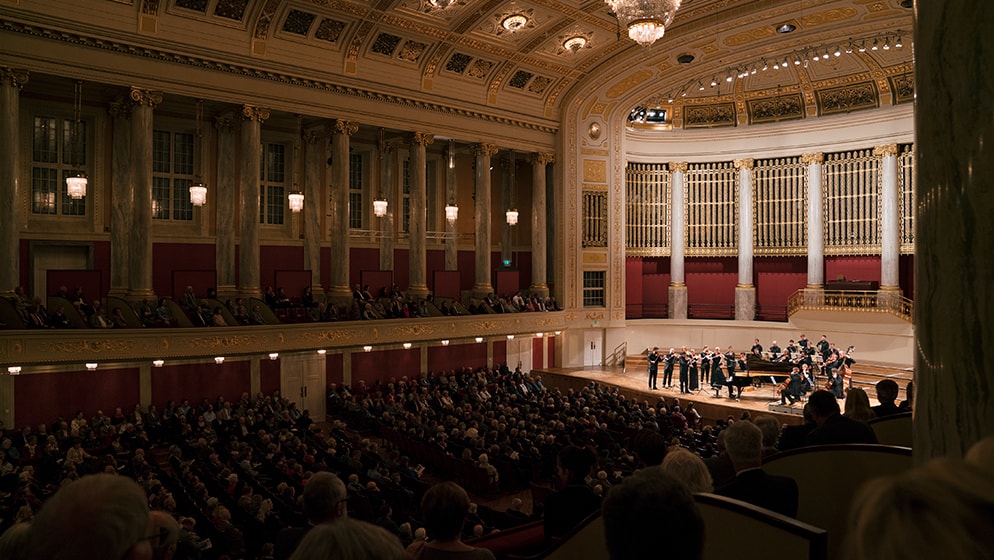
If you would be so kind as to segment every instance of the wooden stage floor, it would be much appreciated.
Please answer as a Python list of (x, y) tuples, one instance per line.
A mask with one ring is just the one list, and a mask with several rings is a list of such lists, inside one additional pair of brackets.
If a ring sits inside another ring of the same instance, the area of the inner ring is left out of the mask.
[[(748, 387), (743, 389), (740, 399), (729, 399), (726, 387), (718, 398), (709, 383), (701, 385), (702, 389), (689, 394), (680, 394), (677, 378), (674, 374), (674, 386), (666, 389), (662, 385), (662, 371), (658, 377), (658, 390), (649, 390), (647, 386), (648, 378), (647, 369), (597, 366), (578, 368), (546, 368), (532, 371), (543, 376), (543, 382), (548, 386), (564, 389), (582, 387), (592, 382), (619, 387), (628, 396), (646, 400), (653, 406), (662, 397), (670, 407), (675, 399), (679, 399), (680, 403), (693, 402), (707, 424), (731, 416), (737, 419), (747, 410), (753, 417), (762, 414), (771, 414), (784, 424), (802, 424), (802, 404), (796, 404), (793, 408), (780, 405), (780, 397), (776, 395), (776, 385), (768, 381), (758, 388)], [(817, 381), (822, 384), (825, 378), (819, 377)], [(871, 405), (878, 404), (871, 396)]]

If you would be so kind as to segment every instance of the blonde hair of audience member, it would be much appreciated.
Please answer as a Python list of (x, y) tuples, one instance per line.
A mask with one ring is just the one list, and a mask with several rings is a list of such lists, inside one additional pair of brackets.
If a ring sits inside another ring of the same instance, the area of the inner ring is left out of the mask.
[(27, 551), (28, 531), (31, 525), (27, 523), (17, 523), (9, 528), (0, 535), (0, 559), (7, 560), (28, 560)]
[(762, 457), (762, 430), (750, 421), (738, 421), (722, 430), (725, 449), (737, 473), (746, 469), (760, 466)]
[(660, 467), (662, 471), (683, 483), (692, 493), (713, 492), (713, 481), (710, 473), (704, 461), (696, 454), (684, 448), (677, 448), (668, 452)]
[(403, 560), (405, 556), (404, 548), (397, 537), (382, 527), (354, 519), (343, 517), (335, 522), (320, 524), (308, 531), (289, 560)]
[(101, 474), (83, 477), (64, 486), (51, 498), (34, 518), (28, 536), (28, 557), (49, 560), (100, 560), (115, 559), (144, 560), (153, 558), (152, 546), (149, 541), (151, 518), (144, 491), (136, 482), (127, 477)]
[(845, 404), (843, 416), (851, 419), (865, 422), (876, 417), (870, 406), (868, 397), (865, 391), (861, 388), (849, 388), (848, 394), (845, 400)]
[(994, 560), (994, 548), (989, 540), (994, 528), (994, 476), (973, 465), (958, 459), (940, 458), (900, 475), (873, 480), (865, 485), (852, 504), (847, 558), (854, 560), (898, 560), (942, 558), (946, 560)]
[(777, 441), (781, 428), (780, 422), (775, 418), (769, 415), (759, 415), (754, 420), (755, 425), (759, 427), (763, 435), (762, 440), (764, 448), (773, 448)]

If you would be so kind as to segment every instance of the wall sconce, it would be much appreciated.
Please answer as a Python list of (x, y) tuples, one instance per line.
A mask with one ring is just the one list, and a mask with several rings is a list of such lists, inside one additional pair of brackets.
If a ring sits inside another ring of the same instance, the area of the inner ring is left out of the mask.
[(448, 339), (445, 339), (441, 341), (441, 345), (444, 346), (448, 346), (450, 342)]
[(480, 343), (484, 341), (483, 337), (476, 337), (475, 340), (475, 342)]
[(152, 361), (153, 367), (160, 368), (164, 366), (164, 360), (158, 359), (160, 360), (156, 360)]
[(320, 355), (325, 355), (327, 351), (324, 349), (320, 349), (316, 352)]
[(294, 213), (298, 213), (302, 210), (304, 203), (304, 195), (299, 191), (293, 191), (288, 195), (289, 205), (290, 210)]
[(388, 202), (386, 198), (378, 198), (373, 200), (373, 205), (374, 215), (379, 218), (386, 216), (388, 206)]
[(277, 353), (269, 353), (268, 356), (270, 360), (277, 360), (279, 356), (279, 354)]
[(371, 352), (371, 351), (373, 347), (370, 345), (367, 345), (363, 346), (363, 351), (366, 352)]
[(450, 223), (456, 223), (458, 216), (458, 206), (453, 203), (452, 204), (448, 204), (444, 207), (446, 220)]
[(88, 371), (94, 371), (98, 368), (98, 364), (96, 363), (86, 363), (85, 366)]
[(216, 364), (220, 365), (221, 364), (225, 361), (225, 357), (221, 356), (219, 356), (214, 358)]
[(412, 345), (412, 343), (408, 342), (404, 342), (403, 345), (404, 349), (410, 349)]
[(514, 339), (514, 335), (513, 334), (509, 334), (505, 336), (508, 338), (506, 339), (510, 340)]
[(536, 332), (536, 337), (541, 338), (545, 335), (543, 334), (545, 333), (539, 332), (537, 334)]
[(8, 367), (8, 373), (12, 376), (14, 376), (19, 375), (22, 369), (20, 366), (12, 366)]
[(555, 331), (554, 330), (554, 334), (557, 336), (561, 334), (561, 331), (557, 331), (559, 330)]

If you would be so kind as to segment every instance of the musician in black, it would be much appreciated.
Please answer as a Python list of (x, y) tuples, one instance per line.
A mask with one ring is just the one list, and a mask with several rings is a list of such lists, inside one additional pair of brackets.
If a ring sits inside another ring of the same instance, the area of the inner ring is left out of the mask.
[(679, 365), (680, 369), (679, 374), (680, 394), (685, 394), (691, 392), (688, 390), (689, 372), (691, 360), (686, 350), (679, 355)]
[(770, 360), (775, 362), (780, 361), (781, 357), (780, 355), (782, 351), (781, 347), (779, 347), (776, 340), (773, 340), (771, 345), (769, 349), (770, 355)]
[(806, 336), (806, 335), (802, 333), (799, 338), (797, 342), (798, 346), (803, 350), (807, 350), (811, 342)]
[(676, 358), (675, 349), (671, 348), (669, 352), (664, 358), (663, 385), (668, 388), (672, 386), (672, 378), (674, 365)]
[(650, 390), (656, 390), (658, 369), (658, 365), (662, 358), (661, 357), (658, 352), (658, 347), (654, 347), (647, 357), (648, 363), (648, 385)]
[(822, 335), (819, 341), (816, 346), (818, 353), (822, 355), (823, 361), (827, 361), (831, 353), (830, 349), (832, 344), (828, 342), (827, 335)]
[(787, 381), (786, 387), (782, 389), (780, 394), (781, 398), (781, 404), (786, 404), (789, 399), (791, 405), (800, 400), (803, 382), (798, 368), (794, 367)]
[(843, 376), (839, 370), (834, 370), (831, 376), (829, 390), (838, 399), (844, 399), (844, 380)]
[[(736, 385), (735, 380), (736, 362), (737, 364), (736, 356), (731, 345), (729, 346), (726, 353), (724, 355), (724, 362), (726, 369), (727, 382), (729, 394), (729, 398), (733, 398), (733, 385)], [(741, 397), (742, 387), (738, 385), (738, 396)], [(741, 369), (744, 371), (744, 364)]]
[(751, 348), (751, 353), (761, 357), (763, 351), (763, 347), (760, 342), (758, 338), (754, 340), (754, 344)]
[(705, 347), (700, 356), (700, 379), (703, 384), (709, 383), (711, 374), (711, 353), (708, 347)]
[(721, 369), (722, 361), (722, 355), (719, 348), (716, 347), (711, 359), (711, 370), (710, 379), (713, 385), (716, 380), (720, 378), (722, 382), (722, 386), (726, 381)]

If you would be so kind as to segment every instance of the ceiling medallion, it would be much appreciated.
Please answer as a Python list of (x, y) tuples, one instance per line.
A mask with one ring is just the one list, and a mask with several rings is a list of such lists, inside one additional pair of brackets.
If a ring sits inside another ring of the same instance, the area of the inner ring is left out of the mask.
[(665, 27), (672, 23), (675, 13), (680, 6), (682, 0), (605, 0), (618, 19), (621, 24), (627, 28), (629, 37), (642, 46), (649, 46), (664, 35)]
[(528, 22), (528, 18), (524, 15), (519, 13), (515, 13), (504, 18), (501, 22), (501, 26), (506, 30), (513, 33), (523, 28)]
[(567, 38), (562, 44), (562, 46), (566, 52), (575, 53), (587, 45), (587, 38), (578, 35)]
[(454, 0), (427, 0), (429, 4), (433, 7), (437, 9), (444, 9), (448, 7), (454, 3)]

